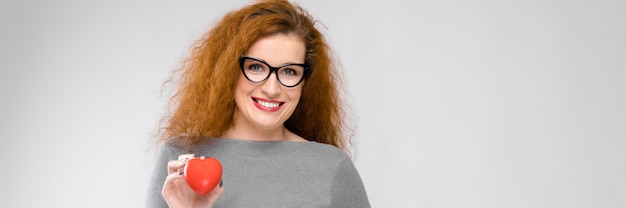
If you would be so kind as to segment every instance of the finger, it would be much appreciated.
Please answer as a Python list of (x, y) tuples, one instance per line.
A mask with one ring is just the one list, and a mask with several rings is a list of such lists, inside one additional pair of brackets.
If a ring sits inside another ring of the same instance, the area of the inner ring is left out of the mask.
[(178, 160), (172, 160), (168, 161), (168, 174), (177, 173), (175, 172), (180, 172), (189, 159), (195, 158), (195, 155), (193, 154), (183, 154), (178, 157)]
[(177, 173), (181, 171), (186, 163), (179, 160), (172, 160), (168, 161), (168, 175), (175, 173)]
[(180, 161), (187, 159), (191, 159), (196, 157), (195, 154), (182, 154), (184, 155), (180, 155), (178, 158), (178, 160), (182, 160)]
[(178, 179), (184, 178), (184, 173), (182, 172), (176, 172), (178, 173), (174, 173), (170, 174), (166, 177), (165, 184), (170, 183)]
[(165, 195), (167, 194), (166, 191), (170, 190), (173, 188), (175, 181), (179, 180), (184, 178), (183, 173), (184, 172), (176, 172), (178, 173), (173, 173), (168, 175), (165, 180), (162, 190), (163, 193), (161, 193)]

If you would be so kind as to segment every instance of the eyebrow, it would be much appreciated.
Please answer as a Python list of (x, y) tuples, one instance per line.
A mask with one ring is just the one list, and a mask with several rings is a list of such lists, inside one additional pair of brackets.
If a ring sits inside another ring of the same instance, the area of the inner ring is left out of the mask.
[[(256, 57), (252, 56), (248, 56), (246, 57), (250, 57), (258, 60), (261, 61), (266, 64), (271, 66), (269, 63), (267, 63), (267, 61), (263, 59)], [(278, 66), (277, 67), (278, 67), (294, 64), (304, 64), (302, 63), (291, 62), (287, 62), (282, 64)], [(272, 67), (276, 67), (275, 66), (272, 66)]]

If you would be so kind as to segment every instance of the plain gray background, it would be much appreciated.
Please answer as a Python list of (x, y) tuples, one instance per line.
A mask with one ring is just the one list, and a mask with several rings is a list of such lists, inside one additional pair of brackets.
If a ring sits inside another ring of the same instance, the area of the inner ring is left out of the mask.
[[(374, 207), (626, 207), (626, 24), (625, 1), (613, 0), (584, 1), (530, 0), (495, 1), (489, 0), (463, 1), (298, 1), (316, 18), (342, 63), (357, 130), (358, 151), (356, 162)], [(168, 97), (160, 95), (161, 85), (187, 53), (189, 46), (221, 16), (248, 2), (227, 0), (145, 1), (85, 1), (1, 0), (0, 5), (0, 113), (2, 172), (0, 176), (2, 207), (142, 207), (154, 153), (153, 134)]]

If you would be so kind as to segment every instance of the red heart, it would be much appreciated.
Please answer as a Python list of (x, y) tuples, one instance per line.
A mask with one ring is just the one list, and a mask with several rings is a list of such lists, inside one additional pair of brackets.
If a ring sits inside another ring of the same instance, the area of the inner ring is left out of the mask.
[(204, 194), (208, 193), (214, 189), (217, 185), (221, 179), (222, 175), (222, 167), (220, 163), (217, 159), (213, 158), (207, 158), (203, 159), (199, 158), (193, 158), (188, 161), (184, 168), (184, 176), (185, 180), (191, 189), (200, 194)]

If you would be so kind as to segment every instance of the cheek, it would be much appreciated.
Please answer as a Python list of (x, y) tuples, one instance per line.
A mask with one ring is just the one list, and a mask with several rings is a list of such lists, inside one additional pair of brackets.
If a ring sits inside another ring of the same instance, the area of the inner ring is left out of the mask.
[(302, 90), (301, 87), (297, 89), (291, 89), (285, 93), (289, 96), (290, 99), (294, 101), (299, 102), (300, 98), (302, 94)]
[(234, 92), (234, 96), (235, 102), (237, 106), (243, 105), (243, 102), (245, 102), (247, 98), (250, 91), (251, 91), (250, 86), (248, 86), (247, 79), (246, 81), (244, 77), (242, 81), (241, 77), (236, 84)]
[(235, 96), (245, 95), (254, 89), (254, 85), (253, 85), (247, 81), (247, 79), (242, 75), (241, 75), (236, 85), (235, 90)]

